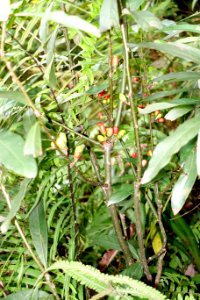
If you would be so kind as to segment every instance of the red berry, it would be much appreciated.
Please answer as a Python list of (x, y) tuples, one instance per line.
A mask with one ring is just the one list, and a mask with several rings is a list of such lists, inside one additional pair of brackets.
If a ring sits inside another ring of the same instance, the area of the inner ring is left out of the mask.
[(139, 108), (143, 109), (144, 107), (145, 109), (145, 105), (143, 104), (139, 104), (138, 107)]
[(98, 117), (100, 120), (103, 119), (103, 115), (100, 111), (98, 114)]
[(110, 98), (110, 94), (106, 94), (104, 97), (105, 100), (106, 98), (106, 100)]
[(147, 92), (146, 94), (145, 92), (143, 95), (144, 98), (148, 96)]
[(106, 93), (106, 91), (104, 90), (100, 92), (99, 91), (98, 96), (99, 98), (103, 97)]
[(137, 152), (133, 152), (131, 155), (132, 158), (137, 158)]
[(117, 135), (119, 131), (119, 127), (115, 126), (113, 128), (113, 134), (116, 135)]
[(140, 80), (139, 77), (133, 77), (132, 80), (134, 82), (138, 82)]

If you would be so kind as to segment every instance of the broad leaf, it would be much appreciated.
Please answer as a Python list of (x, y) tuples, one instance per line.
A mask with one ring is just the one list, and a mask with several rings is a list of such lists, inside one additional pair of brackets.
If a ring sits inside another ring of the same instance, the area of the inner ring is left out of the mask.
[(199, 115), (198, 115), (193, 118), (189, 120), (186, 121), (182, 124), (169, 136), (157, 145), (153, 153), (153, 155), (149, 163), (148, 167), (143, 176), (142, 180), (142, 184), (148, 183), (150, 181), (157, 175), (159, 171), (169, 163), (173, 155), (176, 153), (193, 138), (196, 136), (200, 128), (200, 119)]
[(18, 16), (24, 17), (28, 16), (33, 17), (45, 18), (45, 20), (52, 21), (56, 23), (60, 24), (67, 27), (75, 29), (84, 31), (90, 34), (94, 35), (98, 37), (100, 36), (100, 31), (93, 25), (77, 16), (70, 16), (66, 14), (62, 11), (56, 11), (52, 12), (49, 12), (47, 16), (45, 13), (30, 13), (28, 12), (15, 14)]
[(198, 176), (200, 176), (200, 130), (198, 134), (197, 145), (197, 152), (196, 157), (197, 171)]
[(23, 152), (24, 144), (22, 137), (14, 133), (7, 131), (1, 131), (0, 134), (0, 163), (1, 163), (8, 169), (12, 171), (21, 176), (27, 177), (28, 178), (32, 178), (36, 177), (37, 173), (37, 166), (35, 161), (33, 157), (31, 156), (25, 156)]
[(149, 31), (149, 28), (152, 27), (159, 29), (163, 28), (162, 27), (162, 24), (158, 18), (155, 15), (148, 11), (136, 11), (132, 12), (132, 14), (135, 19), (135, 20), (137, 23), (143, 30), (148, 31)]
[(38, 204), (32, 211), (29, 217), (29, 223), (32, 240), (38, 255), (41, 261), (46, 268), (47, 266), (47, 262), (48, 242), (48, 236), (47, 229), (46, 218), (43, 205), (43, 201), (41, 200)]
[(180, 211), (185, 203), (190, 193), (195, 182), (197, 176), (196, 163), (196, 154), (195, 149), (193, 149), (190, 154), (188, 158), (183, 165), (183, 169), (182, 174), (181, 174), (172, 191), (172, 195), (171, 202), (172, 210), (174, 214), (175, 215), (180, 212)]
[(119, 26), (119, 17), (117, 0), (104, 0), (100, 11), (100, 22), (99, 20), (100, 26), (100, 31), (103, 32), (109, 30), (114, 26), (114, 27)]
[(107, 87), (108, 89), (108, 83), (103, 83), (101, 84), (100, 84), (96, 86), (91, 87), (91, 88), (86, 91), (86, 94), (92, 95), (93, 94), (97, 94), (102, 91), (106, 89)]
[(33, 155), (33, 157), (37, 157), (42, 155), (42, 150), (41, 135), (40, 126), (38, 122), (36, 122), (30, 129), (27, 136), (24, 147), (24, 154), (27, 155)]
[(145, 1), (146, 0), (136, 0), (132, 1), (127, 1), (129, 2), (128, 5), (129, 6), (131, 11), (134, 11), (138, 9)]
[(91, 240), (91, 244), (93, 245), (97, 245), (102, 247), (107, 250), (112, 249), (119, 250), (120, 252), (121, 248), (118, 241), (117, 237), (114, 235), (110, 235), (101, 233), (100, 235), (95, 235), (94, 239)]
[(177, 95), (175, 94), (186, 92), (184, 91), (188, 91), (190, 90), (191, 92), (191, 89), (187, 88), (187, 89), (180, 88), (182, 89), (171, 90), (167, 91), (163, 91), (154, 93), (149, 96), (145, 97), (142, 101), (145, 102), (147, 102), (155, 100), (158, 102), (159, 101), (163, 101), (163, 99), (161, 98), (167, 97), (173, 95)]
[(2, 223), (1, 228), (2, 233), (6, 233), (10, 225), (10, 223), (12, 220), (16, 215), (19, 209), (20, 209), (21, 203), (25, 196), (27, 189), (29, 182), (30, 184), (30, 179), (24, 179), (21, 184), (20, 187), (19, 191), (12, 201), (11, 204), (11, 208), (4, 222)]
[(109, 200), (108, 201), (107, 205), (109, 206), (113, 204), (116, 204), (124, 200), (129, 196), (132, 194), (133, 194), (133, 186), (131, 185), (124, 184), (126, 185), (122, 185), (117, 191), (113, 192)]
[(178, 57), (184, 59), (188, 61), (194, 62), (198, 64), (199, 64), (200, 56), (200, 50), (196, 48), (183, 44), (176, 42), (177, 43), (169, 42), (143, 42), (145, 43), (131, 45), (129, 46), (135, 48), (135, 47), (139, 48), (142, 47), (146, 48), (153, 49), (169, 54), (172, 56)]
[(193, 106), (185, 106), (181, 107), (175, 108), (171, 110), (165, 115), (165, 119), (172, 121), (176, 120), (176, 119), (181, 117), (189, 112), (193, 109)]
[(128, 267), (123, 271), (122, 272), (121, 274), (123, 275), (130, 276), (128, 277), (133, 278), (139, 280), (142, 278), (144, 271), (143, 273), (143, 268), (141, 263), (137, 263), (137, 262)]

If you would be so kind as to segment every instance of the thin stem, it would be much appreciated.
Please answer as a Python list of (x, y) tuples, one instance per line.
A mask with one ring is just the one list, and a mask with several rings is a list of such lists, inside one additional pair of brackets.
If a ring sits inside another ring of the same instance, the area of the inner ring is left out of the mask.
[(112, 126), (113, 120), (113, 78), (112, 80), (113, 75), (112, 58), (112, 45), (111, 34), (109, 30), (108, 37), (108, 52), (109, 68), (109, 88), (110, 98), (110, 102), (109, 119), (109, 126)]
[[(124, 254), (125, 259), (127, 266), (131, 265), (133, 263), (133, 259), (127, 243), (124, 238), (121, 226), (117, 209), (116, 205), (113, 204), (109, 206), (109, 210), (111, 215), (113, 226), (115, 230), (119, 243), (120, 246)], [(111, 166), (111, 155), (112, 143), (106, 142), (104, 145), (104, 150), (105, 150), (104, 154), (105, 164), (105, 179), (106, 189), (105, 187), (106, 195), (106, 202), (108, 202), (112, 192), (112, 187)]]
[(137, 150), (138, 160), (136, 178), (136, 180), (134, 184), (134, 198), (133, 196), (135, 214), (136, 218), (136, 229), (141, 260), (144, 270), (145, 273), (148, 281), (152, 280), (151, 272), (150, 274), (145, 253), (145, 248), (143, 239), (142, 224), (140, 212), (140, 191), (141, 179), (142, 167), (141, 169), (142, 156), (140, 144), (139, 134), (139, 130), (137, 116), (137, 109), (133, 102), (133, 95), (131, 79), (129, 61), (129, 51), (127, 43), (126, 33), (125, 29), (124, 24), (121, 24), (121, 30), (123, 42), (125, 58), (126, 74), (127, 75), (128, 87), (129, 92), (128, 95), (129, 100), (131, 109), (131, 113), (132, 117), (134, 134), (135, 138), (135, 142)]

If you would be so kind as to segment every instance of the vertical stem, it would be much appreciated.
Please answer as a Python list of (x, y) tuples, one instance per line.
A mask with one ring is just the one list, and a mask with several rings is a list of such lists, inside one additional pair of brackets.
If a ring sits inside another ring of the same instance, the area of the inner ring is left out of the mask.
[(108, 37), (108, 52), (109, 68), (109, 85), (110, 101), (109, 118), (109, 126), (113, 127), (112, 126), (113, 118), (113, 78), (112, 80), (113, 75), (112, 58), (112, 47), (111, 34), (109, 30)]
[[(125, 259), (127, 266), (131, 265), (133, 262), (132, 256), (128, 247), (128, 245), (124, 238), (121, 226), (117, 209), (116, 205), (113, 204), (109, 206), (109, 210), (111, 215), (113, 226), (115, 230), (119, 243), (120, 246), (124, 254)], [(105, 171), (106, 197), (107, 203), (112, 193), (112, 187), (111, 166), (111, 157), (112, 143), (108, 142), (106, 142), (104, 146), (105, 154), (104, 152), (105, 164)]]
[(124, 26), (124, 24), (121, 24), (121, 30), (125, 55), (125, 63), (126, 71), (128, 86), (128, 96), (131, 108), (131, 112), (133, 123), (133, 127), (135, 139), (135, 142), (137, 150), (138, 160), (136, 178), (134, 185), (134, 198), (133, 196), (134, 205), (136, 220), (136, 229), (141, 260), (144, 270), (146, 276), (148, 281), (152, 280), (151, 272), (150, 274), (149, 270), (145, 253), (145, 248), (143, 238), (142, 228), (142, 224), (140, 212), (140, 197), (141, 199), (140, 191), (142, 167), (142, 156), (140, 144), (139, 133), (139, 129), (138, 124), (136, 107), (134, 103), (133, 102), (133, 95), (131, 79), (129, 61), (129, 50), (127, 44), (126, 34)]

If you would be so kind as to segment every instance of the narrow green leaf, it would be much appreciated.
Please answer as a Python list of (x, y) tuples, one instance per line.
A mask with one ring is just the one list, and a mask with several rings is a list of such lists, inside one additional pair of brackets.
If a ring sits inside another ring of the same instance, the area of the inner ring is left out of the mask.
[(143, 184), (147, 183), (153, 179), (163, 167), (167, 165), (170, 161), (173, 155), (176, 153), (193, 138), (196, 136), (200, 128), (200, 119), (199, 115), (198, 115), (193, 118), (189, 120), (186, 121), (182, 124), (169, 136), (157, 145), (153, 153), (153, 155), (145, 172), (142, 179), (141, 183)]
[(22, 137), (14, 133), (7, 131), (1, 131), (0, 134), (0, 163), (1, 163), (8, 169), (12, 171), (21, 176), (27, 177), (28, 178), (32, 178), (36, 177), (37, 173), (37, 166), (35, 161), (33, 157), (29, 156), (25, 156), (23, 153), (24, 143)]
[(175, 94), (182, 93), (187, 91), (191, 91), (192, 90), (188, 88), (186, 89), (181, 88), (181, 89), (172, 90), (168, 91), (163, 91), (154, 93), (149, 96), (145, 97), (143, 100), (143, 102), (149, 102), (155, 100), (158, 102), (159, 101), (163, 101), (163, 99), (161, 98), (167, 97), (173, 95), (177, 95)]
[(29, 105), (29, 104), (24, 96), (21, 92), (17, 91), (0, 91), (0, 98), (9, 100), (13, 100), (21, 104), (25, 105)]
[(149, 105), (145, 108), (143, 109), (139, 109), (139, 112), (142, 114), (147, 114), (153, 112), (157, 110), (161, 110), (170, 108), (178, 106), (195, 104), (199, 104), (200, 103), (200, 99), (186, 98), (180, 98), (182, 99), (178, 99), (167, 102), (162, 102), (154, 103)]
[(197, 145), (197, 151), (196, 149), (197, 152), (196, 157), (197, 171), (198, 176), (200, 176), (200, 130), (198, 134)]
[(172, 193), (171, 204), (174, 215), (178, 214), (182, 208), (190, 193), (195, 182), (197, 176), (196, 163), (196, 156), (195, 149), (193, 149), (190, 154), (187, 160), (184, 162), (183, 167), (183, 171), (178, 180), (174, 186)]
[(160, 20), (153, 14), (149, 11), (133, 11), (132, 14), (135, 19), (135, 20), (137, 23), (143, 30), (148, 31), (149, 31), (149, 28), (152, 27), (159, 29), (163, 28), (162, 27), (162, 24)]
[(163, 28), (162, 27), (162, 31), (168, 31), (166, 32), (173, 31), (184, 31), (191, 32), (200, 33), (200, 27), (199, 25), (195, 25), (186, 23), (182, 24), (180, 24), (167, 26)]
[(113, 27), (115, 27), (119, 26), (119, 16), (118, 9), (117, 0), (104, 0), (100, 11), (100, 21), (99, 19), (100, 27), (100, 31), (103, 32), (109, 30)]
[(32, 211), (29, 217), (29, 223), (32, 240), (35, 247), (37, 253), (41, 261), (45, 267), (47, 267), (47, 263), (48, 243), (48, 236), (47, 229), (46, 218), (43, 205), (43, 201), (41, 200), (38, 204)]
[(166, 80), (170, 82), (171, 81), (179, 81), (192, 80), (196, 80), (200, 79), (200, 73), (198, 72), (189, 71), (187, 72), (174, 72), (158, 77), (153, 79), (154, 82), (159, 81), (164, 81)]
[(12, 201), (11, 204), (11, 208), (4, 222), (2, 223), (1, 228), (2, 233), (6, 233), (9, 227), (12, 220), (16, 215), (19, 209), (20, 209), (21, 203), (25, 196), (27, 189), (29, 182), (30, 184), (30, 179), (24, 179), (21, 184), (20, 187), (19, 191)]
[(165, 119), (172, 121), (176, 120), (176, 119), (181, 117), (189, 112), (193, 109), (193, 106), (185, 106), (181, 107), (175, 108), (171, 110), (165, 115)]
[(33, 155), (33, 157), (37, 157), (42, 155), (42, 150), (41, 135), (40, 126), (38, 122), (36, 122), (30, 129), (27, 136), (24, 146), (24, 155)]
[(146, 42), (139, 44), (130, 45), (130, 47), (136, 48), (135, 47), (139, 48), (143, 47), (145, 48), (154, 49), (171, 55), (172, 56), (178, 57), (184, 59), (188, 61), (194, 62), (198, 64), (199, 64), (200, 58), (200, 50), (196, 48), (183, 44), (176, 42), (165, 42), (161, 41), (163, 42)]
[(70, 16), (66, 14), (62, 11), (56, 11), (52, 12), (49, 12), (47, 16), (45, 13), (31, 13), (27, 12), (21, 13), (16, 14), (16, 16), (27, 17), (27, 16), (34, 17), (44, 18), (49, 21), (53, 21), (54, 22), (70, 28), (71, 28), (84, 31), (95, 36), (100, 37), (100, 31), (93, 25), (77, 16)]
[(117, 191), (113, 192), (109, 200), (108, 201), (107, 206), (109, 206), (113, 204), (116, 204), (124, 200), (129, 196), (132, 194), (133, 194), (133, 187), (132, 185), (124, 184), (126, 185), (122, 185)]

